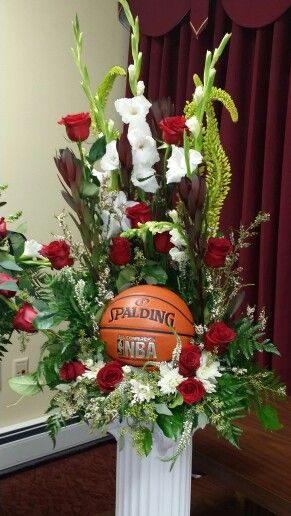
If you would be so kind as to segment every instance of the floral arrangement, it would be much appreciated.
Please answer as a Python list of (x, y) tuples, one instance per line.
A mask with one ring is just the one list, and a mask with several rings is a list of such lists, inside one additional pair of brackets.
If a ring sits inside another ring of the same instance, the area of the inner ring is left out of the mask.
[[(255, 307), (240, 308), (243, 298), (242, 270), (238, 265), (239, 254), (269, 215), (260, 212), (251, 225), (222, 234), (219, 228), (220, 215), (231, 181), (230, 163), (221, 144), (213, 102), (221, 102), (235, 123), (238, 117), (235, 105), (228, 93), (214, 86), (215, 67), (230, 37), (227, 33), (218, 48), (206, 54), (203, 78), (194, 75), (194, 95), (185, 107), (183, 115), (173, 117), (174, 107), (169, 99), (151, 103), (144, 95), (144, 85), (140, 78), (142, 54), (139, 50), (139, 24), (132, 16), (126, 0), (120, 0), (131, 29), (132, 64), (127, 68), (132, 97), (115, 100), (115, 107), (124, 125), (122, 135), (104, 113), (109, 93), (116, 78), (126, 76), (125, 70), (117, 66), (111, 69), (94, 93), (82, 54), (83, 37), (77, 16), (73, 25), (76, 46), (72, 53), (81, 76), (81, 84), (89, 103), (89, 112), (65, 116), (57, 122), (64, 126), (69, 140), (76, 143), (77, 153), (68, 147), (60, 150), (55, 159), (64, 198), (71, 210), (69, 215), (79, 230), (82, 242), (74, 243), (64, 212), (57, 218), (64, 235), (45, 245), (26, 239), (21, 228), (13, 232), (9, 227), (20, 215), (0, 219), (0, 259), (1, 353), (5, 352), (13, 331), (18, 332), (24, 342), (27, 334), (38, 331), (45, 336), (38, 367), (35, 373), (10, 379), (10, 387), (21, 395), (35, 395), (46, 385), (55, 392), (48, 410), (48, 430), (54, 441), (58, 430), (76, 415), (93, 429), (106, 430), (113, 421), (125, 422), (120, 431), (120, 441), (128, 431), (139, 454), (146, 455), (151, 451), (154, 426), (158, 426), (165, 436), (178, 441), (174, 460), (186, 446), (195, 430), (209, 424), (215, 427), (219, 435), (238, 447), (241, 428), (236, 421), (255, 407), (258, 418), (266, 429), (275, 430), (281, 427), (276, 412), (269, 400), (284, 398), (285, 388), (273, 372), (262, 368), (253, 360), (258, 352), (278, 353), (277, 349), (264, 335), (266, 320), (264, 310), (255, 316)], [(116, 294), (133, 285), (162, 285), (178, 294), (188, 305), (194, 320), (193, 339), (182, 345), (178, 333), (171, 361), (145, 363), (143, 367), (135, 367), (109, 358), (99, 332), (99, 324), (103, 311)]]

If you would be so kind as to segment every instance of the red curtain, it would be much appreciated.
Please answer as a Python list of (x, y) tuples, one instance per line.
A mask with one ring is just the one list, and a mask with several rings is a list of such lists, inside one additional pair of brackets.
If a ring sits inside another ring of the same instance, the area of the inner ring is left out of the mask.
[[(276, 369), (287, 384), (291, 387), (291, 219), (291, 169), (290, 165), (291, 131), (290, 31), (290, 0), (243, 0), (217, 0), (213, 3), (206, 0), (184, 0), (180, 2), (169, 0), (131, 0), (131, 6), (134, 13), (139, 15), (141, 23), (141, 49), (143, 53), (143, 65), (142, 76), (147, 86), (146, 95), (153, 100), (170, 96), (175, 103), (177, 115), (181, 113), (186, 100), (192, 97), (193, 87), (192, 78), (194, 71), (201, 76), (206, 50), (216, 48), (226, 31), (233, 34), (228, 48), (218, 65), (216, 84), (226, 89), (232, 96), (239, 110), (239, 121), (235, 126), (230, 120), (227, 112), (222, 111), (220, 121), (222, 141), (231, 161), (233, 174), (232, 190), (226, 202), (222, 222), (223, 227), (238, 227), (240, 223), (249, 224), (260, 210), (269, 212), (272, 220), (264, 225), (252, 246), (242, 252), (241, 264), (244, 268), (245, 283), (255, 283), (248, 289), (247, 301), (260, 307), (265, 306), (269, 317), (267, 334), (280, 348), (282, 358), (265, 356), (265, 364)], [(197, 39), (195, 32), (200, 27), (202, 31)], [(170, 17), (167, 24), (167, 9)]]

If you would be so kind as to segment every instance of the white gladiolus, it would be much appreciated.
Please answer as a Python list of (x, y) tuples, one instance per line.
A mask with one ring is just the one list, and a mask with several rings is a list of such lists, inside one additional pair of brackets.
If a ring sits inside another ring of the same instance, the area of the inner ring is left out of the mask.
[(134, 185), (135, 186), (140, 188), (144, 191), (148, 193), (155, 193), (159, 186), (156, 179), (155, 174), (155, 170), (151, 168), (135, 167), (131, 176), (131, 180)]
[(144, 82), (142, 81), (138, 81), (137, 86), (137, 94), (138, 96), (143, 95), (145, 88)]
[(196, 116), (194, 115), (186, 121), (186, 125), (189, 129), (192, 134), (196, 137), (199, 135), (200, 129), (200, 125)]
[(111, 171), (119, 169), (120, 164), (119, 161), (119, 157), (116, 146), (116, 140), (112, 141), (106, 145), (106, 151), (105, 155), (101, 158), (100, 163), (100, 165), (103, 171), (108, 172), (106, 171)]
[(135, 68), (133, 64), (130, 64), (128, 67), (128, 73), (130, 78), (132, 78), (133, 77), (135, 72)]
[(102, 231), (103, 238), (110, 239), (116, 236), (122, 232), (127, 230), (131, 228), (130, 220), (126, 217), (126, 208), (133, 206), (138, 203), (134, 201), (128, 201), (126, 195), (122, 190), (118, 192), (108, 192), (104, 199), (107, 209), (103, 209), (101, 212), (101, 217), (103, 222)]
[(119, 99), (115, 101), (115, 105), (116, 111), (121, 115), (122, 121), (126, 124), (138, 124), (144, 122), (145, 118), (149, 111), (151, 104), (143, 95), (139, 95), (131, 98), (125, 98)]
[(32, 259), (43, 258), (43, 256), (38, 252), (42, 249), (43, 245), (32, 239), (33, 240), (29, 240), (25, 241), (24, 248), (23, 257), (31, 258)]
[(195, 88), (194, 96), (193, 94), (193, 96), (196, 103), (199, 104), (201, 101), (203, 97), (203, 87), (200, 85)]
[[(172, 156), (167, 160), (168, 168), (166, 172), (167, 183), (173, 183), (180, 182), (182, 178), (186, 176), (187, 172), (187, 168), (185, 158), (185, 153), (183, 148), (172, 145)], [(197, 150), (190, 149), (189, 154), (189, 161), (190, 171), (193, 172), (199, 163), (200, 164), (202, 161), (202, 156)]]
[(156, 143), (152, 136), (144, 134), (144, 132), (139, 128), (135, 128), (130, 130), (128, 134), (128, 139), (132, 147), (133, 165), (143, 165), (149, 167), (155, 164), (159, 160), (159, 156), (158, 152), (156, 148)]
[(196, 374), (197, 379), (199, 379), (204, 386), (206, 392), (211, 393), (215, 392), (216, 388), (216, 378), (222, 376), (219, 370), (220, 362), (217, 360), (215, 360), (212, 354), (206, 351), (203, 351), (201, 356), (200, 363), (200, 367), (197, 369)]
[(175, 394), (177, 386), (184, 380), (184, 377), (179, 373), (178, 368), (172, 368), (171, 364), (165, 363), (160, 363), (160, 371), (161, 377), (158, 383), (159, 388), (163, 394)]

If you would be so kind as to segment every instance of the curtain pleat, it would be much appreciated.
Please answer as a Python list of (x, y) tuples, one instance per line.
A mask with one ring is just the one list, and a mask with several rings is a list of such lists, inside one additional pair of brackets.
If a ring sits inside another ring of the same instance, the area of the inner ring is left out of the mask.
[(240, 264), (244, 269), (244, 282), (255, 284), (247, 289), (246, 302), (256, 304), (259, 309), (265, 306), (269, 317), (267, 332), (269, 337), (275, 341), (284, 358), (266, 356), (260, 359), (265, 365), (274, 367), (281, 373), (283, 380), (291, 386), (291, 350), (289, 326), (291, 319), (291, 275), (290, 271), (291, 257), (291, 181), (290, 158), (291, 136), (290, 47), (290, 9), (274, 22), (261, 28), (244, 28), (231, 21), (224, 11), (221, 0), (210, 2), (210, 12), (207, 26), (197, 40), (189, 24), (189, 14), (172, 30), (163, 36), (155, 37), (141, 36), (141, 45), (144, 57), (142, 76), (147, 86), (146, 94), (152, 100), (170, 96), (175, 104), (177, 114), (181, 114), (186, 100), (191, 98), (193, 91), (193, 73), (202, 74), (206, 50), (216, 48), (226, 32), (232, 32), (230, 43), (221, 59), (217, 68), (216, 84), (229, 92), (237, 105), (239, 113), (239, 122), (233, 125), (226, 110), (218, 110), (222, 142), (230, 159), (233, 175), (231, 192), (226, 201), (222, 218), (222, 228), (238, 227), (240, 223), (249, 224), (260, 210), (270, 212), (271, 220), (262, 226), (258, 238), (254, 240), (253, 245), (242, 252)]

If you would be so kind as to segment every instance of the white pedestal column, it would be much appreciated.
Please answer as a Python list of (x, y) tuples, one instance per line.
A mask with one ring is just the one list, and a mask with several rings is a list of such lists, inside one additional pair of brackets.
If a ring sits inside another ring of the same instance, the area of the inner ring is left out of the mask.
[[(158, 429), (154, 435), (153, 448), (148, 457), (140, 458), (132, 446), (130, 436), (126, 435), (124, 448), (117, 452), (116, 491), (116, 516), (190, 516), (191, 481), (192, 449), (191, 445), (179, 456), (171, 472), (170, 469), (171, 462), (161, 462), (161, 457), (170, 456), (175, 453), (176, 445), (172, 440), (165, 438)], [(117, 437), (117, 431), (110, 432)]]

